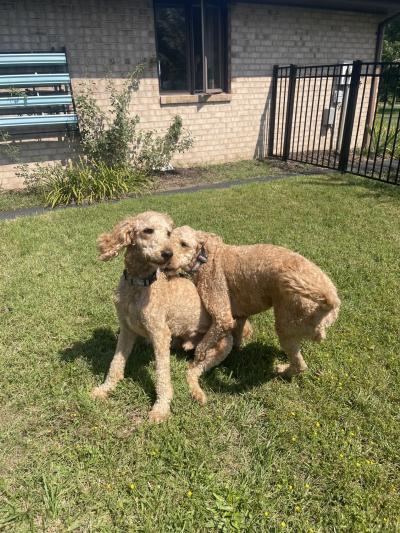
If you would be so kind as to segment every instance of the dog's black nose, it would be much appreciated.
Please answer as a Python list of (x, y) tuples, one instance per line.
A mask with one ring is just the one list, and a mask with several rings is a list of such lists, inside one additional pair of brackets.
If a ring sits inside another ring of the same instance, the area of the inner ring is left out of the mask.
[(164, 250), (161, 254), (162, 258), (166, 260), (170, 260), (173, 255), (173, 252), (170, 250)]

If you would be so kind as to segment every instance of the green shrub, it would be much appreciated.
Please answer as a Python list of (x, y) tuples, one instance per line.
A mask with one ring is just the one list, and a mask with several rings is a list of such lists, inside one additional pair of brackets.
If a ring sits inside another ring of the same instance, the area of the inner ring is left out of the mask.
[(111, 167), (102, 162), (98, 163), (89, 163), (82, 158), (75, 162), (71, 162), (66, 166), (56, 163), (48, 166), (38, 165), (32, 170), (22, 169), (21, 174), (24, 178), (27, 189), (39, 195), (46, 205), (52, 206), (74, 204), (79, 205), (102, 201), (102, 200), (119, 198), (129, 192), (139, 192), (148, 181), (144, 176), (125, 167)]
[(118, 198), (129, 192), (138, 192), (147, 184), (152, 173), (168, 167), (174, 154), (188, 149), (193, 143), (190, 133), (184, 131), (180, 116), (175, 116), (166, 133), (160, 136), (155, 130), (145, 131), (138, 130), (139, 116), (130, 114), (130, 106), (133, 93), (137, 91), (144, 68), (142, 64), (137, 66), (119, 91), (112, 80), (107, 81), (110, 103), (110, 107), (107, 113), (101, 110), (92, 94), (92, 84), (84, 85), (81, 93), (76, 99), (76, 107), (79, 120), (80, 141), (79, 150), (79, 159), (70, 161), (65, 167), (58, 163), (50, 165), (36, 165), (32, 170), (26, 165), (18, 166), (18, 175), (23, 178), (27, 190), (39, 194), (46, 204), (53, 207), (57, 205), (90, 203), (107, 199)]
[(92, 85), (83, 85), (81, 94), (76, 98), (76, 106), (78, 115), (82, 149), (85, 156), (88, 160), (102, 162), (111, 167), (123, 167), (130, 166), (147, 175), (168, 167), (173, 156), (177, 152), (184, 152), (192, 146), (193, 141), (189, 132), (184, 131), (181, 117), (175, 116), (165, 135), (160, 135), (154, 130), (143, 131), (137, 128), (141, 118), (137, 115), (131, 115), (130, 108), (133, 93), (138, 90), (140, 83), (140, 77), (144, 70), (144, 65), (140, 64), (136, 67), (119, 91), (112, 80), (108, 80), (107, 87), (109, 93), (110, 105), (107, 113), (101, 110), (92, 94)]

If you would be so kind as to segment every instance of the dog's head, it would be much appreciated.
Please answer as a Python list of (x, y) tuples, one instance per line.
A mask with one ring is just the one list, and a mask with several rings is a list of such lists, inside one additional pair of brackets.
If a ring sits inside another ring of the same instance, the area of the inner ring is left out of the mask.
[(173, 230), (170, 243), (173, 255), (166, 269), (167, 275), (174, 275), (183, 272), (192, 272), (198, 261), (202, 262), (202, 257), (206, 259), (203, 254), (207, 255), (212, 252), (215, 246), (223, 241), (217, 235), (210, 233), (195, 230), (188, 226), (181, 226)]
[(127, 248), (133, 250), (137, 258), (154, 265), (161, 266), (166, 264), (172, 256), (172, 251), (170, 243), (171, 234), (173, 229), (173, 221), (168, 215), (151, 211), (141, 213), (136, 216), (127, 218), (121, 222), (109, 233), (104, 233), (98, 238), (97, 243), (100, 254), (99, 259), (103, 261), (107, 261), (117, 256), (122, 249)]

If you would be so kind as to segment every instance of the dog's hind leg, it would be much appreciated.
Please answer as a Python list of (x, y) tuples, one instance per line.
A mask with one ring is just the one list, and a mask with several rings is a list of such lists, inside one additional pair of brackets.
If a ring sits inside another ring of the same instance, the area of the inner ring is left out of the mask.
[(128, 328), (124, 325), (122, 325), (119, 333), (116, 351), (111, 363), (105, 380), (103, 384), (93, 389), (92, 393), (92, 397), (105, 399), (110, 392), (114, 390), (118, 382), (123, 379), (125, 367), (133, 347), (136, 337), (136, 335)]
[(304, 360), (300, 350), (301, 342), (305, 335), (301, 327), (297, 322), (295, 317), (285, 308), (274, 308), (275, 318), (275, 326), (282, 350), (285, 352), (289, 360), (289, 363), (277, 365), (276, 369), (278, 374), (283, 377), (288, 378), (303, 372), (308, 368), (306, 363)]
[(236, 326), (232, 332), (233, 338), (233, 346), (240, 349), (243, 340), (250, 338), (253, 332), (253, 329), (249, 321), (245, 318), (236, 319)]
[(203, 373), (209, 370), (222, 362), (228, 355), (231, 352), (233, 344), (233, 339), (231, 334), (227, 334), (217, 342), (216, 346), (207, 350), (205, 358), (200, 360), (195, 359), (189, 366), (187, 373), (187, 380), (190, 392), (193, 398), (203, 406), (207, 401), (207, 398), (199, 383), (199, 379)]

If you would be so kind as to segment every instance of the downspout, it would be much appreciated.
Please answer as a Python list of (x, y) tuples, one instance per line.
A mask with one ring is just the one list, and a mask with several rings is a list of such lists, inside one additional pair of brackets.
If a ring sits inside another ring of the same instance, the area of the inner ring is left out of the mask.
[(400, 12), (397, 13), (388, 17), (380, 22), (379, 21), (377, 32), (376, 44), (375, 49), (375, 57), (374, 61), (377, 62), (381, 61), (381, 57), (383, 48), (384, 33), (385, 27), (389, 22), (395, 18), (400, 15)]
[[(367, 113), (365, 130), (362, 145), (362, 151), (369, 144), (370, 134), (372, 129), (375, 116), (376, 101), (378, 96), (379, 82), (379, 76), (374, 76), (371, 83), (369, 103)], [(400, 15), (400, 11), (386, 18), (379, 22), (377, 30), (377, 34), (375, 48), (374, 62), (378, 64), (381, 60), (383, 46), (385, 28), (388, 23), (395, 18)], [(381, 68), (374, 65), (374, 73)]]

